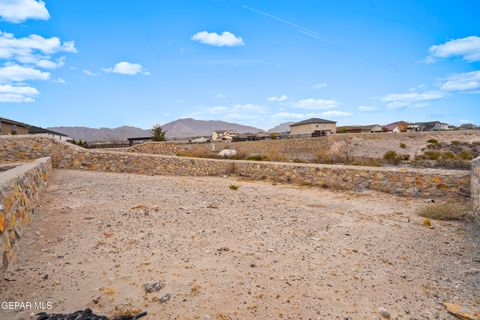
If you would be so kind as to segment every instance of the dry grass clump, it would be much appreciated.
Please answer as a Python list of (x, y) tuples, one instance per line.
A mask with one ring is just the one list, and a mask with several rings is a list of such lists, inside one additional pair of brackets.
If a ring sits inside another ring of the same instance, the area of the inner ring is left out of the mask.
[(197, 149), (193, 150), (178, 150), (176, 153), (177, 156), (191, 157), (202, 158), (221, 158), (217, 153), (210, 151), (200, 150)]
[(418, 209), (417, 210), (417, 214), (422, 217), (437, 220), (444, 220), (448, 221), (455, 220), (468, 219), (472, 217), (472, 205), (470, 201), (466, 201), (462, 202), (436, 203), (430, 203), (427, 205)]
[(229, 187), (230, 190), (238, 190), (239, 186), (234, 184), (230, 184)]
[(391, 151), (387, 151), (383, 156), (384, 161), (387, 163), (397, 165), (401, 163), (402, 161), (409, 160), (410, 156), (409, 154), (398, 154), (394, 151), (390, 150)]
[(422, 222), (423, 225), (431, 227), (429, 226), (432, 226), (431, 220), (428, 218), (424, 218)]

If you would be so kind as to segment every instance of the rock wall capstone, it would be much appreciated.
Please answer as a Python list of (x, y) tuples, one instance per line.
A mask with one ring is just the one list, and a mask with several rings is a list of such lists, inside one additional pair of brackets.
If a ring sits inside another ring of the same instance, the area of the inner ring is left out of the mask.
[(0, 172), (0, 254), (2, 257), (0, 264), (1, 269), (6, 269), (15, 259), (15, 252), (18, 239), (21, 238), (34, 213), (39, 193), (44, 187), (52, 171), (52, 163), (50, 157), (38, 159), (32, 162), (14, 165), (14, 167)]
[(167, 155), (171, 155), (173, 156), (177, 154), (178, 147), (176, 143), (170, 142), (157, 142), (149, 141), (129, 147), (123, 148), (119, 148), (111, 149), (109, 150), (116, 151), (126, 152), (143, 153), (152, 154)]
[(40, 136), (14, 136), (0, 137), (0, 159), (7, 161), (12, 161), (20, 159), (32, 159), (51, 155), (54, 167), (59, 168), (134, 173), (158, 175), (207, 176), (218, 176), (236, 174), (247, 178), (260, 180), (265, 179), (282, 182), (313, 185), (328, 188), (351, 190), (375, 190), (402, 196), (431, 197), (441, 197), (445, 196), (460, 197), (468, 197), (470, 193), (470, 172), (457, 170), (369, 167), (342, 165), (313, 164), (212, 159), (156, 155), (128, 152), (121, 152), (93, 149), (85, 149), (50, 137)]

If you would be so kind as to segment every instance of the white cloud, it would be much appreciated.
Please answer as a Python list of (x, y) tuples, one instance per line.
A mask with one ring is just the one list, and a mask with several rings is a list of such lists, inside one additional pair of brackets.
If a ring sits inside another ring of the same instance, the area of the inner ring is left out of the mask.
[(244, 44), (242, 37), (238, 37), (231, 32), (225, 31), (221, 35), (214, 32), (211, 33), (206, 31), (201, 31), (203, 32), (198, 32), (191, 37), (191, 40), (214, 46), (220, 46), (218, 47), (227, 46), (231, 47), (234, 46), (243, 46)]
[(272, 117), (276, 119), (287, 120), (298, 120), (310, 118), (315, 117), (331, 117), (335, 118), (352, 116), (353, 114), (349, 112), (334, 110), (328, 110), (330, 111), (325, 111), (317, 113), (301, 113), (281, 112), (275, 113)]
[(8, 65), (10, 66), (0, 67), (0, 82), (14, 82), (30, 80), (46, 80), (50, 78), (50, 72), (43, 72), (39, 70), (28, 67), (25, 67), (17, 65)]
[(56, 83), (64, 84), (66, 81), (62, 78), (58, 78), (54, 80), (52, 80)]
[(378, 107), (372, 106), (367, 106), (361, 105), (363, 106), (359, 106), (357, 109), (364, 112), (373, 112), (378, 111)]
[(278, 112), (273, 115), (274, 118), (281, 119), (302, 119), (306, 117), (305, 115), (300, 113), (282, 112)]
[(480, 93), (480, 70), (471, 72), (455, 74), (448, 77), (441, 87), (441, 90), (449, 92), (453, 92), (476, 93)]
[(63, 42), (57, 37), (45, 38), (41, 36), (34, 34), (21, 38), (16, 38), (13, 34), (0, 31), (0, 59), (7, 59), (16, 60), (19, 62), (32, 64), (44, 60), (50, 60), (51, 55), (61, 52), (65, 52), (76, 53), (75, 43), (72, 41)]
[(476, 61), (480, 61), (480, 37), (474, 36), (470, 36), (465, 38), (451, 40), (442, 44), (438, 45), (434, 45), (429, 48), (430, 56), (426, 58), (425, 62), (430, 63), (435, 62), (435, 58), (439, 58), (462, 57), (466, 61), (471, 62)]
[(143, 68), (144, 67), (140, 64), (123, 61), (116, 64), (111, 68), (102, 68), (103, 71), (110, 73), (114, 73), (126, 75), (136, 75), (140, 74), (145, 75), (150, 75), (150, 72)]
[(24, 86), (0, 85), (0, 102), (9, 102), (18, 103), (33, 102), (35, 97), (40, 93), (36, 88)]
[(50, 16), (44, 2), (40, 0), (39, 1), (33, 0), (2, 0), (0, 3), (0, 17), (6, 21), (13, 23), (19, 23), (23, 22), (28, 19), (48, 20)]
[(332, 109), (336, 108), (342, 104), (333, 99), (320, 99), (308, 98), (310, 99), (305, 99), (299, 100), (293, 103), (292, 107), (295, 108), (310, 110), (319, 110)]
[(313, 85), (312, 88), (317, 89), (323, 88), (327, 86), (327, 83), (317, 83)]
[(53, 69), (60, 68), (64, 65), (65, 61), (65, 56), (59, 58), (54, 61), (45, 59), (40, 60), (37, 62), (36, 63), (37, 66), (44, 69)]
[(265, 106), (261, 105), (249, 104), (238, 104), (230, 106), (223, 106), (201, 107), (200, 110), (202, 111), (194, 112), (188, 116), (195, 117), (206, 119), (210, 119), (213, 117), (217, 119), (221, 119), (226, 121), (233, 120), (248, 120), (257, 121), (266, 115), (267, 111)]
[(391, 109), (412, 108), (425, 107), (424, 103), (429, 101), (441, 99), (447, 95), (446, 93), (439, 91), (427, 91), (423, 92), (411, 92), (396, 94), (391, 94), (385, 95), (382, 99), (382, 101), (388, 102), (388, 107)]
[(227, 95), (220, 93), (217, 94), (212, 98), (217, 99), (223, 99), (227, 98)]
[(274, 96), (267, 98), (267, 101), (272, 102), (283, 102), (287, 100), (288, 100), (288, 96), (286, 95), (283, 95), (279, 96)]
[(266, 111), (265, 107), (261, 105), (247, 104), (237, 104), (229, 107), (223, 106), (216, 106), (210, 107), (206, 109), (207, 113), (212, 114), (217, 114), (238, 113), (244, 112), (249, 113), (247, 112), (254, 113), (265, 113)]
[(87, 75), (90, 76), (97, 76), (100, 74), (98, 73), (92, 72), (92, 71), (88, 69), (84, 69), (82, 72)]
[(338, 117), (345, 117), (352, 116), (353, 114), (349, 112), (340, 111), (336, 110), (328, 110), (330, 111), (325, 111), (317, 114), (320, 116), (324, 116), (329, 117), (327, 116)]

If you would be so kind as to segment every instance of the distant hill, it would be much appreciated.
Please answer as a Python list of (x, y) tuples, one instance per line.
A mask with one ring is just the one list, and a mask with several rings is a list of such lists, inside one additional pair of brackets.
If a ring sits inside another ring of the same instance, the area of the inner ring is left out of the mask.
[(287, 123), (282, 123), (268, 130), (268, 133), (272, 133), (274, 132), (278, 133), (290, 131), (290, 124), (295, 123), (293, 122), (285, 122)]
[(208, 120), (197, 120), (190, 118), (186, 118), (184, 119), (179, 119), (169, 123), (162, 125), (162, 128), (167, 131), (167, 137), (189, 137), (198, 136), (211, 135), (212, 131), (217, 130), (233, 130), (239, 133), (254, 133), (259, 132), (264, 130), (261, 129), (244, 125), (222, 121)]
[(51, 130), (66, 134), (71, 138), (75, 139), (79, 139), (91, 142), (92, 141), (125, 141), (129, 137), (141, 137), (150, 136), (150, 130), (145, 130), (140, 128), (128, 126), (124, 126), (116, 128), (100, 128), (78, 127), (73, 127), (61, 126), (59, 127), (54, 127), (46, 128)]
[[(236, 131), (240, 133), (256, 133), (264, 130), (257, 128), (223, 121), (201, 120), (197, 120), (189, 118), (172, 121), (161, 126), (167, 133), (167, 138), (177, 138), (210, 135), (215, 130), (225, 130), (227, 129)], [(89, 141), (125, 141), (129, 137), (147, 137), (151, 135), (150, 130), (141, 129), (136, 127), (126, 126), (115, 128), (102, 128), (74, 127), (60, 126), (58, 127), (51, 127), (47, 129), (66, 134), (71, 138)]]

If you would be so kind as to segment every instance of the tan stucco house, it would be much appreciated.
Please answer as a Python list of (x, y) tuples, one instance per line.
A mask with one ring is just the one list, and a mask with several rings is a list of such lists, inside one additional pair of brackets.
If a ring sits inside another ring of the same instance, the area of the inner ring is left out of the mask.
[(336, 133), (336, 123), (337, 122), (318, 118), (312, 118), (310, 119), (304, 120), (290, 125), (290, 135), (304, 135), (319, 136), (323, 136)]
[(220, 141), (224, 140), (228, 141), (232, 141), (233, 139), (237, 134), (238, 133), (232, 130), (216, 130), (212, 132), (212, 141)]
[(0, 135), (14, 135), (37, 134), (45, 134), (61, 140), (69, 140), (68, 135), (51, 130), (39, 127), (24, 123), (0, 117)]
[(0, 118), (0, 133), (1, 135), (20, 134), (18, 135), (24, 134), (28, 134), (29, 132), (29, 125), (23, 123), (8, 119), (4, 118)]

